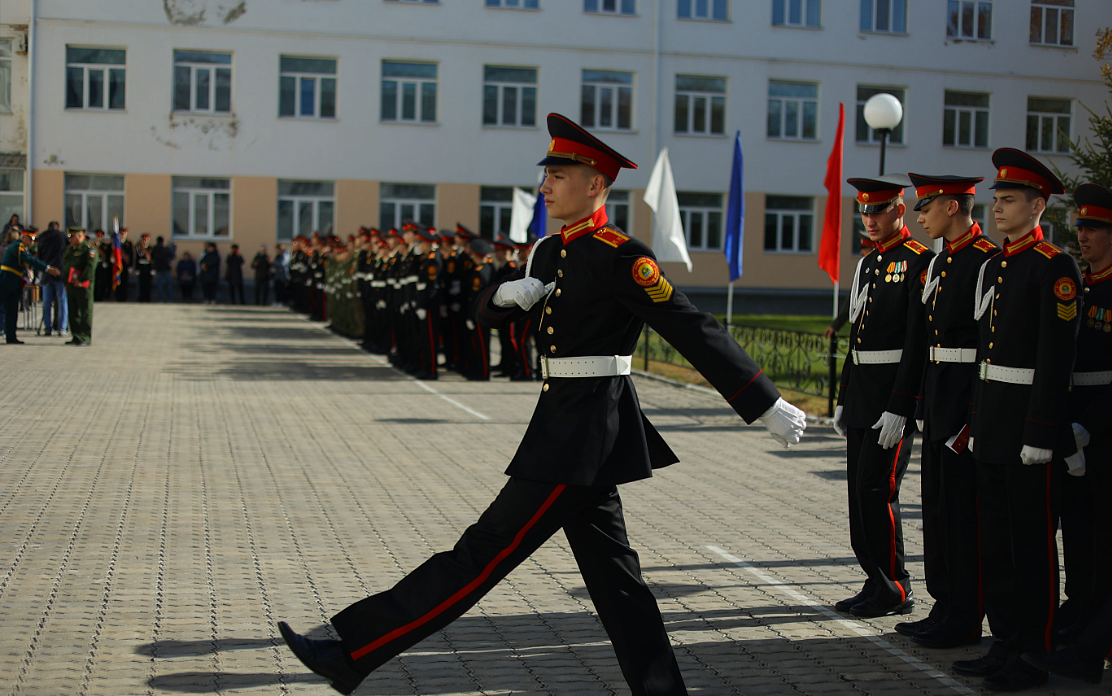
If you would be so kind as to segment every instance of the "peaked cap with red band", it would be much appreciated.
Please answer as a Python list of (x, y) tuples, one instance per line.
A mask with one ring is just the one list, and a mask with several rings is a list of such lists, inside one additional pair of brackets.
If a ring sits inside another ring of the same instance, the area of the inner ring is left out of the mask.
[(442, 240), (450, 241), (454, 240), (456, 234), (454, 230), (443, 229), (439, 231), (439, 235)]
[(1009, 148), (1000, 148), (993, 153), (992, 162), (997, 168), (997, 175), (991, 189), (1033, 188), (1045, 199), (1051, 195), (1064, 193), (1064, 187), (1060, 180), (1043, 164), (1025, 152)]
[(1082, 184), (1074, 193), (1074, 200), (1080, 211), (1074, 227), (1112, 227), (1112, 193), (1100, 186), (1093, 184)]
[(538, 166), (578, 163), (592, 167), (612, 180), (615, 180), (621, 168), (637, 169), (637, 165), (611, 148), (569, 119), (559, 114), (550, 113), (547, 118), (548, 129), (551, 137), (546, 157), (539, 162)]
[(906, 175), (898, 174), (892, 174), (873, 178), (851, 178), (846, 181), (858, 190), (857, 201), (861, 206), (861, 212), (866, 215), (884, 211), (892, 201), (901, 195), (906, 187), (911, 186), (911, 182)]
[(416, 235), (422, 240), (429, 242), (439, 242), (439, 235), (435, 228), (420, 228), (420, 227), (415, 230)]
[(456, 236), (463, 238), (465, 240), (469, 240), (477, 238), (479, 236), (462, 225), (458, 223), (455, 230)]
[(495, 234), (493, 241), (493, 246), (496, 248), (500, 248), (504, 250), (514, 250), (514, 242), (506, 235), (502, 233)]
[(976, 184), (985, 180), (981, 177), (961, 177), (949, 175), (933, 176), (910, 173), (908, 175), (916, 189), (915, 193), (918, 200), (913, 210), (918, 210), (935, 197), (941, 195), (975, 195)]

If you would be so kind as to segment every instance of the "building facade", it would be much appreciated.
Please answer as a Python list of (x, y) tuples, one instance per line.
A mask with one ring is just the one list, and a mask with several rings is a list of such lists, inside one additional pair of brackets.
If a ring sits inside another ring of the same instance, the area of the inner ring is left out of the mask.
[[(651, 238), (651, 212), (641, 199), (658, 151), (668, 147), (694, 267), (664, 264), (676, 284), (685, 288), (723, 288), (729, 279), (721, 247), (734, 138), (740, 131), (745, 162), (746, 213), (742, 289), (777, 293), (829, 291), (831, 281), (816, 265), (826, 194), (823, 183), (842, 102), (846, 108), (844, 176), (877, 174), (879, 142), (860, 116), (865, 99), (882, 90), (900, 98), (906, 114), (887, 147), (886, 171), (993, 176), (990, 154), (996, 147), (1022, 147), (1068, 170), (1067, 139), (1088, 135), (1087, 108), (1100, 109), (1109, 95), (1092, 55), (1093, 28), (1112, 24), (1112, 4), (1104, 0), (745, 0), (242, 0), (97, 0), (8, 0), (0, 5), (0, 210), (43, 226), (50, 220), (108, 230), (114, 214), (133, 232), (173, 238), (180, 250), (196, 251), (207, 240), (248, 250), (316, 231), (348, 235), (362, 226), (387, 227), (409, 217), (442, 228), (460, 223), (487, 233), (508, 228), (513, 186), (535, 190), (547, 134), (544, 115), (555, 110), (581, 122), (642, 168), (622, 173), (609, 203), (614, 220), (641, 239)], [(855, 264), (852, 189), (843, 186), (843, 278)], [(991, 192), (984, 188), (977, 203), (991, 203)]]

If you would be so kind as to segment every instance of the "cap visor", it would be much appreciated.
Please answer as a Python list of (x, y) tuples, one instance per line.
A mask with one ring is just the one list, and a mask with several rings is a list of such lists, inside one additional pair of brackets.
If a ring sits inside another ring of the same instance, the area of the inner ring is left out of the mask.
[(867, 205), (859, 204), (860, 212), (863, 214), (874, 214), (886, 210), (892, 202), (890, 201), (881, 204)]
[(922, 198), (917, 201), (913, 209), (915, 211), (920, 210), (922, 206), (933, 200), (935, 196), (928, 197)]

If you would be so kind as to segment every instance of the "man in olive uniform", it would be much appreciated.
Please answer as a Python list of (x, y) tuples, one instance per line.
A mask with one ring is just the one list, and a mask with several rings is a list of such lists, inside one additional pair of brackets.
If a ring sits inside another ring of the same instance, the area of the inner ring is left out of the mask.
[(93, 315), (94, 295), (99, 254), (95, 246), (86, 240), (85, 230), (81, 228), (70, 228), (70, 244), (63, 257), (63, 270), (70, 313), (70, 328), (72, 339), (68, 343), (78, 346), (86, 346), (90, 344)]
[(60, 276), (60, 270), (35, 257), (29, 250), (38, 231), (33, 228), (25, 226), (21, 231), (20, 242), (9, 244), (0, 263), (0, 300), (3, 304), (5, 316), (5, 335), (7, 344), (24, 344), (17, 337), (16, 332), (19, 316), (19, 304), (22, 293), (24, 274), (29, 270), (44, 271), (54, 276)]
[(926, 619), (896, 624), (896, 630), (921, 645), (935, 649), (980, 643), (983, 614), (980, 598), (980, 569), (977, 527), (976, 492), (976, 468), (969, 446), (969, 406), (977, 376), (977, 349), (978, 329), (969, 297), (973, 292), (981, 265), (1000, 250), (971, 218), (976, 186), (983, 178), (913, 174), (908, 175), (916, 188), (918, 221), (931, 238), (944, 240), (946, 246), (930, 263), (922, 296), (925, 307), (929, 352), (918, 419), (923, 436), (922, 457), (922, 496), (925, 584), (935, 603)]
[(854, 178), (847, 181), (857, 189), (864, 225), (877, 250), (859, 261), (850, 291), (851, 353), (845, 361), (834, 425), (836, 430), (847, 437), (847, 470), (851, 545), (867, 580), (858, 594), (835, 604), (835, 610), (871, 617), (910, 613), (914, 606), (909, 574), (905, 568), (899, 493), (913, 445), (914, 423), (907, 422), (915, 415), (927, 350), (924, 308), (921, 299), (926, 270), (934, 253), (913, 238), (904, 223), (905, 207), (902, 194), (910, 182), (905, 175), (891, 175), (874, 179)]
[(653, 470), (678, 460), (641, 411), (630, 373), (631, 354), (646, 322), (680, 350), (708, 379), (747, 423), (761, 419), (781, 444), (797, 443), (805, 422), (802, 413), (782, 400), (769, 379), (711, 315), (700, 312), (663, 277), (649, 247), (609, 226), (604, 203), (619, 168), (636, 166), (569, 120), (553, 113), (548, 120), (552, 141), (544, 161), (546, 180), (542, 187), (550, 213), (568, 224), (538, 245), (531, 276), (521, 269), (510, 279), (485, 289), (475, 300), (470, 318), (487, 326), (503, 325), (530, 311), (538, 321), (545, 346), (546, 378), (533, 418), (507, 473), (511, 477), (490, 507), (465, 532), (453, 550), (433, 556), (390, 590), (353, 604), (331, 619), (341, 641), (305, 639), (283, 622), (278, 627), (296, 656), (342, 693), (349, 693), (373, 670), (461, 616), (551, 536), (563, 529), (634, 696), (681, 696), (687, 692), (653, 594), (641, 576), (638, 558), (627, 539), (618, 484), (649, 478)]

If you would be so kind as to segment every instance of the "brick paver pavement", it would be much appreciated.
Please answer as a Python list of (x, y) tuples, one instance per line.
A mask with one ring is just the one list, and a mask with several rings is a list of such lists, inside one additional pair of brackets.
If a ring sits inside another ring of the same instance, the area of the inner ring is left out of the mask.
[[(449, 548), (497, 492), (536, 401), (536, 383), (415, 382), (315, 325), (280, 309), (97, 304), (93, 348), (79, 349), (22, 331), (27, 346), (0, 346), (7, 371), (0, 423), (0, 692), (28, 694), (320, 694), (332, 692), (285, 650), (273, 626), (278, 618), (314, 635), (327, 635), (326, 617), (370, 592), (386, 587), (433, 552)], [(978, 650), (923, 651), (890, 630), (897, 619), (849, 620), (825, 608), (860, 587), (845, 523), (844, 443), (827, 428), (814, 428), (798, 448), (779, 450), (760, 427), (744, 427), (719, 398), (638, 378), (642, 407), (684, 461), (623, 489), (629, 530), (662, 610), (692, 694), (970, 694), (978, 685), (949, 675), (947, 665)], [(564, 539), (550, 541), (465, 617), (367, 678), (357, 694), (628, 694)], [(914, 576), (921, 577), (917, 462), (905, 481), (906, 529)], [(1045, 693), (1109, 693), (1053, 677)]]

